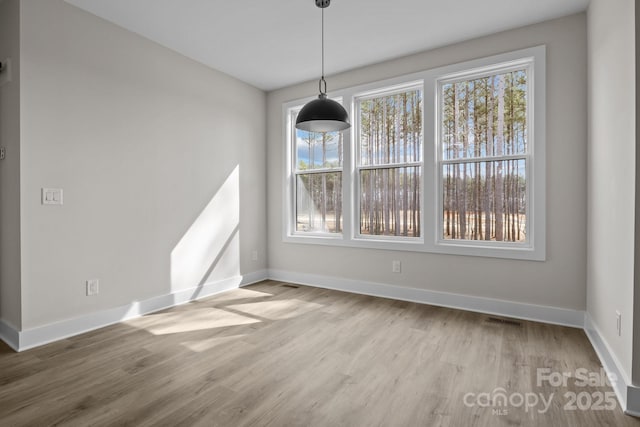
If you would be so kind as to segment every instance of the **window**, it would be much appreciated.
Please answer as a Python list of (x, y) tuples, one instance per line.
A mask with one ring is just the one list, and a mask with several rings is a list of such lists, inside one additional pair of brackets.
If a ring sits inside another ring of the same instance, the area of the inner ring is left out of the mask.
[(439, 239), (473, 241), (526, 243), (528, 239), (528, 189), (527, 170), (529, 162), (528, 137), (528, 79), (530, 62), (504, 66), (495, 71), (450, 79), (440, 79), (438, 87), (440, 114), (439, 162), (441, 213)]
[(358, 236), (389, 236), (420, 237), (422, 188), (422, 85), (365, 96), (360, 96), (355, 99), (358, 128), (357, 182), (358, 186), (359, 217)]
[[(295, 154), (295, 164), (294, 168), (296, 200), (295, 209), (295, 232), (323, 234), (342, 233), (342, 186), (343, 136), (340, 132), (322, 133), (310, 132), (299, 130), (294, 127), (290, 130), (294, 134)], [(299, 109), (291, 111), (291, 123), (295, 123)]]
[(284, 240), (294, 242), (536, 260), (545, 260), (545, 116), (545, 47), (541, 46), (453, 65), (334, 92), (350, 113), (353, 128), (341, 133), (312, 133), (296, 130), (294, 126), (296, 115), (306, 100), (293, 101), (283, 106), (287, 139), (287, 167), (285, 173), (285, 193)]

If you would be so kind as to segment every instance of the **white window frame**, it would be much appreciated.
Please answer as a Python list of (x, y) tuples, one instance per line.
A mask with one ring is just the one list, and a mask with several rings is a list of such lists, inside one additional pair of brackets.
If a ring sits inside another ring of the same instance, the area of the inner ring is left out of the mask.
[[(332, 92), (329, 96), (340, 101), (350, 113), (352, 128), (343, 132), (343, 168), (342, 172), (343, 196), (343, 233), (314, 234), (295, 232), (295, 185), (292, 162), (295, 158), (292, 137), (291, 109), (298, 108), (315, 97), (310, 97), (283, 103), (283, 128), (286, 162), (283, 178), (283, 242), (301, 243), (461, 255), (544, 261), (546, 257), (545, 145), (546, 53), (545, 45), (529, 48), (460, 63)], [(527, 195), (527, 243), (447, 240), (442, 238), (442, 201), (440, 173), (440, 139), (439, 85), (454, 78), (474, 77), (482, 73), (500, 72), (502, 67), (530, 64), (527, 77), (528, 95), (528, 153), (526, 174), (528, 190)], [(358, 151), (357, 140), (359, 130), (355, 99), (364, 95), (379, 93), (384, 94), (396, 87), (414, 87), (422, 81), (423, 117), (421, 227), (421, 236), (408, 238), (403, 236), (359, 236), (359, 184), (357, 164)]]
[[(292, 151), (290, 155), (291, 161), (290, 165), (291, 169), (292, 179), (292, 215), (291, 234), (298, 236), (305, 236), (323, 238), (339, 239), (344, 231), (339, 233), (332, 233), (315, 231), (297, 231), (297, 178), (300, 175), (320, 174), (329, 173), (340, 173), (344, 180), (344, 157), (342, 166), (339, 168), (314, 168), (300, 172), (297, 165), (298, 161), (297, 155), (296, 142), (295, 130), (293, 118), (295, 113), (299, 113), (302, 105), (298, 108), (290, 108), (286, 111), (289, 116), (287, 121), (289, 125), (288, 135), (290, 139), (289, 145)], [(341, 99), (333, 99), (340, 103)], [(343, 136), (343, 145), (344, 143), (344, 134)]]
[[(360, 143), (361, 139), (360, 112), (360, 105), (358, 101), (396, 94), (412, 90), (419, 90), (423, 97), (423, 109), (424, 107), (424, 82), (420, 79), (395, 85), (379, 87), (374, 90), (360, 92), (353, 96), (353, 116), (352, 124), (354, 137), (351, 149), (353, 156), (352, 169), (353, 173), (352, 184), (354, 197), (351, 201), (354, 207), (352, 220), (353, 226), (352, 238), (356, 240), (386, 242), (424, 243), (423, 233), (417, 237), (378, 235), (365, 235), (360, 232), (361, 211), (360, 200), (360, 172), (364, 170), (385, 169), (416, 166), (421, 168), (421, 175), (424, 174), (424, 125), (421, 134), (422, 146), (419, 160), (414, 162), (376, 165), (362, 165), (360, 161)], [(420, 184), (420, 221), (424, 227), (424, 178)]]

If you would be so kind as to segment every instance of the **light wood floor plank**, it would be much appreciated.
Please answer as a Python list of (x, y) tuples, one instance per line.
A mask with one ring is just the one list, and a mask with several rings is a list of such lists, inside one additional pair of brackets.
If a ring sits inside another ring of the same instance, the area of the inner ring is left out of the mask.
[[(599, 361), (582, 330), (523, 321), (518, 324), (490, 322), (487, 315), (270, 281), (249, 286), (17, 354), (0, 343), (0, 426), (102, 426), (119, 425), (142, 426), (446, 426), (640, 426), (640, 420), (624, 415), (617, 405), (613, 410), (566, 410), (566, 393), (587, 393), (591, 397), (613, 390), (607, 386), (580, 387), (572, 377), (563, 386), (537, 385), (537, 369), (548, 368), (553, 372), (574, 372), (580, 368), (599, 373)], [(512, 405), (496, 406), (464, 405), (467, 393), (491, 393), (500, 387), (508, 394), (554, 395), (547, 413)]]

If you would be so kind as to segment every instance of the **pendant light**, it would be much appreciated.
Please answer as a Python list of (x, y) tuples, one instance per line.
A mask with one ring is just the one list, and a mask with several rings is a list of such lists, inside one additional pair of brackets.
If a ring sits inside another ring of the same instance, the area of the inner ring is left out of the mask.
[(315, 0), (316, 6), (320, 8), (322, 12), (322, 73), (318, 84), (320, 93), (318, 98), (307, 103), (300, 111), (297, 116), (295, 128), (312, 132), (326, 132), (341, 131), (350, 128), (348, 113), (341, 104), (328, 98), (326, 94), (327, 90), (327, 86), (324, 75), (324, 9), (330, 5), (330, 0)]

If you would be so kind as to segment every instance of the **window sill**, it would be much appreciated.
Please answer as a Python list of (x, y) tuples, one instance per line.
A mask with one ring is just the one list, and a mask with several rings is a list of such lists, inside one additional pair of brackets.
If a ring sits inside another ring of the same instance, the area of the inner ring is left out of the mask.
[(545, 253), (530, 246), (517, 246), (513, 244), (506, 246), (490, 245), (479, 243), (470, 243), (459, 241), (446, 241), (430, 243), (422, 239), (408, 238), (402, 238), (402, 240), (394, 240), (371, 237), (355, 237), (350, 239), (342, 235), (331, 236), (321, 235), (306, 235), (294, 234), (283, 237), (283, 243), (302, 244), (308, 244), (338, 247), (348, 247), (352, 248), (430, 253), (447, 255), (466, 256), (535, 261), (545, 261)]

